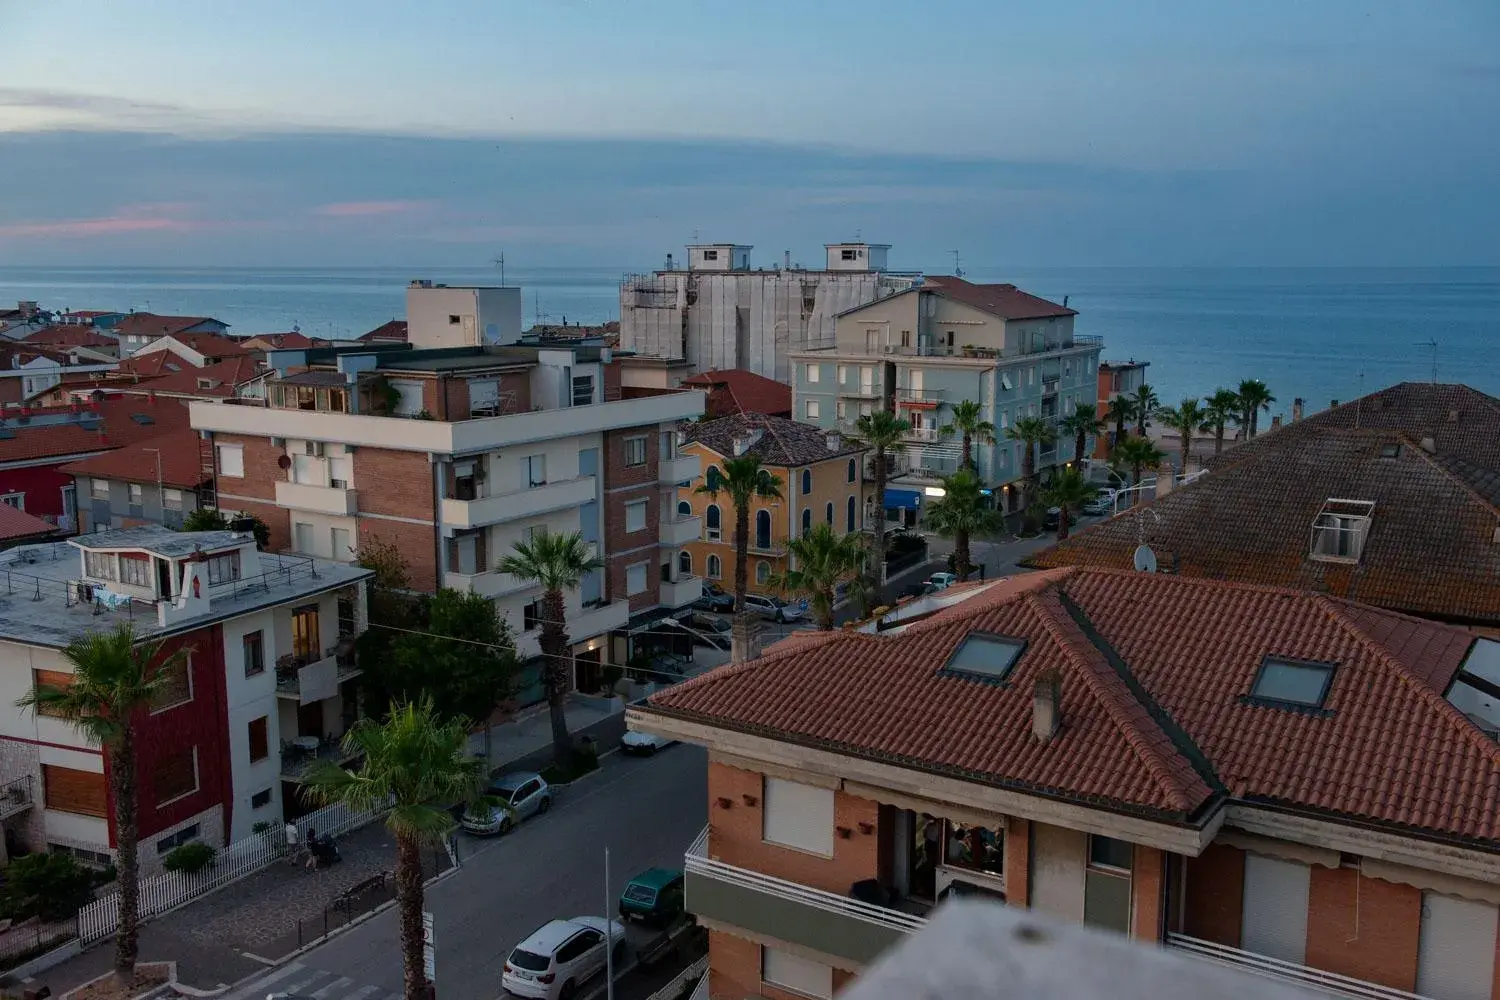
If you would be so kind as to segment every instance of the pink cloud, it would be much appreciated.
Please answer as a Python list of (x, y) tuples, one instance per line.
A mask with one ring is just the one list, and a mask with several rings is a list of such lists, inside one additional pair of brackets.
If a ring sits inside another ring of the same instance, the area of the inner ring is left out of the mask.
[(34, 222), (0, 223), (0, 237), (56, 237), (67, 238), (108, 236), (144, 232), (188, 232), (208, 227), (208, 223), (179, 217), (190, 206), (174, 203), (150, 203), (123, 207), (112, 215), (90, 218)]
[(396, 214), (415, 211), (425, 207), (430, 203), (424, 201), (404, 200), (384, 200), (329, 203), (318, 207), (315, 211), (318, 215), (337, 217), (363, 217)]

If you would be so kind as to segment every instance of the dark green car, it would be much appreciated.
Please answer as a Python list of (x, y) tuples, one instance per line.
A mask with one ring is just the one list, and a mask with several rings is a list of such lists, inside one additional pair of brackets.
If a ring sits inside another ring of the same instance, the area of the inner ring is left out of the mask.
[(626, 886), (619, 899), (619, 913), (623, 920), (635, 919), (661, 926), (668, 925), (685, 911), (684, 874), (680, 869), (652, 868), (634, 877)]

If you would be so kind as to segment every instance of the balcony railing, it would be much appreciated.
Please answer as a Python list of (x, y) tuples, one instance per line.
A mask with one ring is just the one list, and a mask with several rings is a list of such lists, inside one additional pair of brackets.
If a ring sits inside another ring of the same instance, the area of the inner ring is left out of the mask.
[(688, 911), (697, 915), (866, 965), (908, 934), (925, 926), (925, 918), (723, 863), (709, 857), (706, 828), (686, 851), (685, 862)]
[(323, 762), (330, 762), (342, 766), (362, 756), (358, 753), (352, 753), (345, 750), (340, 739), (322, 741), (316, 750), (303, 749), (290, 742), (283, 746), (281, 756), (280, 778), (285, 781), (300, 782), (317, 766)]
[(596, 498), (595, 476), (586, 475), (574, 478), (542, 483), (523, 489), (472, 500), (442, 499), (441, 515), (444, 522), (455, 527), (468, 528), (509, 521), (579, 506)]
[(348, 516), (357, 513), (357, 491), (351, 488), (338, 488), (283, 481), (277, 481), (274, 486), (277, 506), (339, 516)]
[(19, 813), (33, 806), (32, 775), (24, 775), (0, 785), (0, 821)]
[(664, 607), (673, 609), (683, 607), (702, 596), (703, 581), (700, 577), (683, 574), (674, 582), (664, 581), (660, 582), (660, 602)]
[(664, 546), (679, 546), (688, 542), (698, 540), (701, 534), (701, 516), (691, 516), (689, 517), (663, 517), (660, 524), (659, 542)]
[(898, 400), (906, 402), (937, 403), (941, 402), (945, 394), (945, 390), (939, 389), (897, 388), (896, 395)]
[(863, 383), (852, 386), (841, 386), (838, 393), (840, 396), (857, 398), (874, 399), (880, 398), (883, 394), (883, 388), (881, 382)]
[(924, 442), (935, 442), (942, 439), (938, 428), (932, 427), (913, 427), (907, 430), (905, 437), (909, 440)]
[(451, 589), (470, 591), (481, 596), (490, 598), (503, 597), (537, 588), (540, 584), (510, 574), (491, 571), (472, 573), (450, 572), (444, 574), (444, 586)]
[(315, 660), (307, 657), (288, 656), (276, 666), (276, 692), (278, 696), (306, 704), (337, 696), (341, 684), (345, 681), (357, 677), (362, 673), (352, 656), (340, 655), (337, 649), (329, 649), (324, 656)]
[(1417, 994), (1258, 954), (1177, 933), (1169, 933), (1166, 940), (1169, 947), (1221, 965), (1225, 965), (1270, 978), (1294, 983), (1333, 994), (1370, 1000), (1424, 1000)]

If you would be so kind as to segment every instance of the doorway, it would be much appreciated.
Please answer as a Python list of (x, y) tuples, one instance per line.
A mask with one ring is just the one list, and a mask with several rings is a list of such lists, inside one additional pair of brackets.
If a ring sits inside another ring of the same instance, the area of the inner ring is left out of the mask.
[(157, 570), (157, 597), (161, 599), (170, 599), (172, 595), (171, 579), (172, 575), (172, 564), (169, 560), (155, 559)]

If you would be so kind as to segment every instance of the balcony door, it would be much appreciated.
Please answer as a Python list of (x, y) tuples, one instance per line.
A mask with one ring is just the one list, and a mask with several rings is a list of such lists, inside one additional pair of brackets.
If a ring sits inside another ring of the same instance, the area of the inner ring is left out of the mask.
[(319, 626), (319, 610), (317, 605), (307, 605), (294, 610), (292, 617), (292, 653), (304, 663), (313, 661), (321, 657), (321, 646)]

